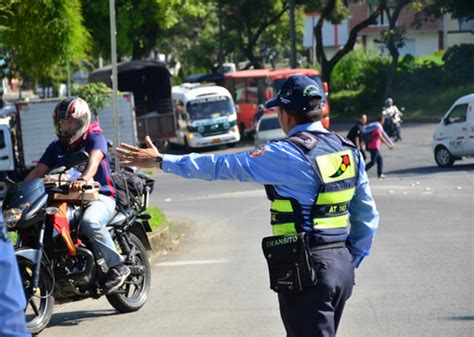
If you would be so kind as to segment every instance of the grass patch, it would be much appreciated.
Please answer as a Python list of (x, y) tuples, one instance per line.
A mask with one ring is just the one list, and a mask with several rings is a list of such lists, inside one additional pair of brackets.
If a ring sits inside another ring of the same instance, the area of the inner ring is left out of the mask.
[(165, 226), (167, 222), (167, 220), (163, 213), (162, 213), (160, 209), (154, 206), (149, 206), (145, 212), (143, 213), (151, 215), (152, 217), (150, 221), (150, 225), (153, 231), (155, 231)]

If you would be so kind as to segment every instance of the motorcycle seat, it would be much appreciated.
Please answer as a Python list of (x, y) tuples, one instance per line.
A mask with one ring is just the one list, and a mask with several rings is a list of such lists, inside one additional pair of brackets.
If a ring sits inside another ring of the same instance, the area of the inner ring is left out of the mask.
[(125, 212), (119, 211), (118, 210), (106, 226), (118, 227), (116, 226), (121, 226), (129, 216), (130, 215)]

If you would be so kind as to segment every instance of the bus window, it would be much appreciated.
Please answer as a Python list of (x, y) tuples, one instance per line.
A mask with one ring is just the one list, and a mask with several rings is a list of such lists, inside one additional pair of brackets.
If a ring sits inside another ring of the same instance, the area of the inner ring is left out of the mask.
[(248, 85), (246, 89), (247, 97), (247, 103), (254, 104), (256, 104), (255, 105), (259, 103), (258, 86), (258, 79), (254, 78), (249, 78), (248, 81)]
[(236, 103), (239, 104), (243, 103), (247, 103), (246, 90), (246, 86), (245, 79), (237, 78), (234, 83), (234, 94)]

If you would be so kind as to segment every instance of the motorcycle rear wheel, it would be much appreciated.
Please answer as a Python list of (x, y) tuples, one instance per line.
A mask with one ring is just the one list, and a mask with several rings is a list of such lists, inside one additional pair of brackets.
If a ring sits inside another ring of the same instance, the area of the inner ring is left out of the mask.
[(50, 294), (51, 285), (49, 279), (45, 277), (46, 270), (41, 270), (38, 287), (36, 291), (30, 290), (33, 276), (33, 271), (35, 266), (34, 262), (18, 256), (18, 266), (24, 289), (27, 302), (25, 309), (25, 313), (26, 327), (28, 332), (34, 335), (39, 334), (48, 324), (53, 314), (54, 302), (54, 297)]
[(126, 262), (127, 266), (143, 267), (144, 271), (144, 275), (133, 275), (133, 273), (129, 276), (120, 290), (116, 293), (110, 294), (106, 296), (110, 304), (118, 311), (122, 313), (137, 311), (144, 305), (148, 298), (151, 282), (151, 269), (146, 249), (138, 237), (131, 233), (130, 232), (129, 238), (132, 245), (135, 246), (136, 252), (131, 265)]

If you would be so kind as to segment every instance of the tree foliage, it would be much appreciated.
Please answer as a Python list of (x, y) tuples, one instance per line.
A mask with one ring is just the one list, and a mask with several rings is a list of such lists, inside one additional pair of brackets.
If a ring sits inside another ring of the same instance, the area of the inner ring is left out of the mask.
[(232, 43), (237, 46), (239, 50), (248, 60), (254, 68), (262, 68), (262, 54), (257, 48), (267, 30), (271, 29), (271, 27), (279, 24), (282, 17), (289, 9), (288, 1), (280, 0), (217, 0), (219, 8), (221, 9), (221, 17), (223, 21), (223, 28), (227, 37), (228, 43)]
[(111, 97), (112, 91), (106, 84), (102, 83), (89, 83), (82, 85), (78, 85), (74, 87), (74, 94), (84, 99), (88, 104), (90, 108), (96, 119), (98, 119), (98, 112), (102, 110), (109, 101)]
[(449, 13), (456, 19), (463, 21), (471, 20), (474, 19), (474, 1), (470, 0), (428, 0), (425, 7), (420, 12), (417, 17), (417, 19), (422, 20), (429, 20), (439, 18), (444, 14)]
[(89, 35), (82, 24), (81, 5), (79, 0), (38, 0), (34, 1), (9, 1), (4, 4), (0, 16), (5, 17), (5, 12), (9, 20), (5, 23), (0, 24), (4, 29), (0, 33), (1, 40), (4, 48), (12, 52), (13, 60), (22, 73), (33, 79), (38, 79), (49, 77), (58, 67), (67, 63), (78, 64), (86, 60), (90, 41)]
[[(134, 59), (140, 59), (148, 56), (152, 50), (153, 51), (157, 44), (163, 31), (172, 27), (178, 23), (183, 15), (199, 15), (202, 11), (200, 2), (196, 0), (187, 1), (175, 0), (141, 0), (139, 1), (129, 0), (116, 1), (116, 20), (117, 42), (117, 52), (119, 56), (130, 56)], [(108, 1), (83, 0), (86, 20), (85, 23), (94, 40), (93, 51), (94, 56), (110, 57), (110, 37), (109, 8)]]

